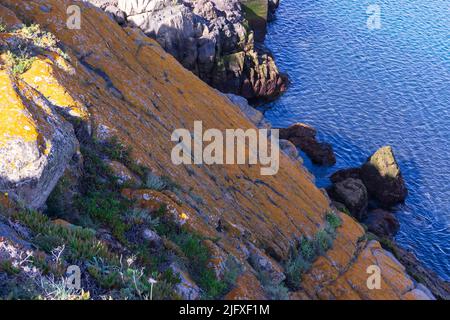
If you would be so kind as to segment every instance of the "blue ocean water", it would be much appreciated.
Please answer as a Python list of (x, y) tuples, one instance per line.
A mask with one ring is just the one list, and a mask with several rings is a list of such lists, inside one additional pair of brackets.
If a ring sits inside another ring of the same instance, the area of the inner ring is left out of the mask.
[[(315, 175), (319, 186), (327, 186), (329, 175), (336, 170), (359, 165), (378, 148), (387, 144), (392, 145), (410, 192), (406, 203), (395, 209), (402, 226), (396, 240), (403, 246), (412, 249), (419, 259), (445, 279), (450, 281), (450, 0), (282, 0), (276, 19), (269, 28), (266, 44), (273, 51), (280, 69), (290, 75), (292, 83), (288, 91), (283, 97), (267, 106), (266, 117), (276, 126), (286, 126), (298, 121), (310, 124), (318, 129), (320, 139), (333, 144), (337, 157), (337, 165), (332, 168), (321, 168), (306, 164)], [(381, 29), (369, 30), (366, 23), (369, 16), (365, 10), (374, 3), (380, 6)]]

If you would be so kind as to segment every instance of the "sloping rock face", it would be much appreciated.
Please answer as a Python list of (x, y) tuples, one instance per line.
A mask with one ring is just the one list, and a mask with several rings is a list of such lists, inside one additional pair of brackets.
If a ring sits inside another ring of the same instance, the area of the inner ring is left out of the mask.
[[(279, 72), (271, 54), (260, 45), (255, 45), (254, 33), (249, 29), (239, 0), (191, 0), (187, 1), (157, 0), (145, 0), (137, 6), (136, 1), (124, 0), (109, 1), (89, 0), (117, 17), (111, 7), (113, 5), (125, 14), (129, 25), (138, 27), (147, 35), (157, 40), (164, 49), (203, 80), (223, 92), (241, 95), (248, 99), (273, 99), (286, 90), (287, 83), (287, 77)], [(263, 0), (267, 9), (267, 0)]]
[[(86, 118), (82, 117), (77, 121), (92, 129), (94, 139), (100, 139), (113, 134), (125, 145), (132, 147), (132, 158), (153, 172), (171, 177), (182, 189), (176, 202), (169, 196), (144, 190), (123, 191), (141, 207), (153, 206), (162, 202), (170, 204), (169, 213), (177, 216), (184, 225), (205, 238), (216, 239), (215, 248), (220, 256), (232, 255), (245, 270), (237, 279), (235, 288), (226, 297), (232, 299), (252, 299), (265, 297), (257, 272), (250, 262), (254, 248), (279, 278), (292, 247), (300, 237), (311, 238), (326, 225), (326, 215), (331, 210), (328, 198), (314, 185), (305, 169), (284, 155), (280, 154), (280, 171), (274, 176), (260, 176), (260, 165), (214, 166), (203, 165), (181, 166), (174, 165), (171, 160), (171, 151), (174, 145), (170, 139), (174, 128), (186, 128), (192, 130), (194, 121), (201, 120), (205, 129), (256, 128), (230, 101), (185, 69), (155, 42), (136, 29), (122, 28), (101, 11), (82, 2), (63, 0), (31, 0), (24, 3), (13, 0), (2, 0), (0, 7), (1, 16), (12, 11), (19, 17), (45, 26), (60, 40), (68, 55), (67, 59), (54, 58), (61, 63), (46, 63), (51, 72), (43, 83), (41, 77), (31, 77), (42, 97), (48, 100), (59, 101), (50, 91), (46, 91), (45, 83), (57, 83), (64, 91), (67, 99), (86, 109)], [(291, 296), (309, 299), (362, 299), (395, 299), (424, 297), (417, 285), (377, 242), (368, 242), (360, 225), (348, 216), (341, 214), (342, 225), (338, 228), (333, 248), (317, 259), (308, 273), (304, 275), (300, 291)], [(82, 8), (81, 30), (66, 29), (67, 7), (74, 4)], [(382, 290), (370, 290), (367, 286), (367, 268), (370, 264), (381, 267)], [(10, 82), (6, 82), (2, 92), (9, 92), (7, 101), (16, 95)], [(36, 130), (44, 130), (47, 124), (36, 122)], [(45, 63), (45, 58), (37, 58), (36, 62)], [(62, 64), (69, 64), (71, 68), (61, 68)], [(71, 105), (60, 101), (60, 107)]]

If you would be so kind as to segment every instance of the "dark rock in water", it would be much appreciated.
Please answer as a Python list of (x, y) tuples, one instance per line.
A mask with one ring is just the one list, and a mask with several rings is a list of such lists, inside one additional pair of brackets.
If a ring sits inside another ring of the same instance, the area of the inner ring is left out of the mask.
[(269, 9), (268, 20), (269, 22), (274, 20), (275, 18), (275, 13), (279, 6), (280, 0), (268, 0), (269, 4)]
[(331, 144), (323, 142), (311, 141), (307, 141), (302, 149), (311, 159), (314, 163), (319, 165), (326, 166), (331, 166), (335, 164), (336, 160), (333, 148)]
[(330, 197), (335, 200), (345, 205), (345, 206), (353, 216), (359, 220), (361, 220), (367, 209), (368, 205), (368, 196), (366, 188), (361, 180), (352, 178), (347, 179), (337, 183), (332, 187)]
[(375, 198), (379, 202), (382, 207), (390, 207), (404, 201), (407, 195), (407, 189), (392, 149), (390, 146), (385, 146), (376, 151), (361, 168), (361, 177), (371, 197)]
[(306, 153), (314, 163), (319, 165), (330, 166), (336, 163), (335, 155), (331, 144), (326, 143), (317, 141), (316, 136), (316, 130), (312, 127), (308, 125), (301, 123), (296, 123), (287, 128), (280, 129), (280, 139), (286, 139), (292, 142), (296, 146)]
[(336, 183), (340, 182), (349, 178), (359, 179), (362, 180), (361, 177), (361, 169), (359, 168), (351, 168), (349, 169), (345, 169), (339, 170), (334, 173), (330, 176), (330, 179), (332, 183)]
[(279, 129), (280, 139), (285, 139), (289, 140), (294, 138), (305, 139), (315, 139), (317, 134), (316, 129), (311, 126), (308, 125), (303, 123), (296, 123), (286, 128), (281, 128)]
[(384, 237), (391, 238), (397, 233), (400, 225), (394, 213), (380, 209), (376, 209), (369, 212), (363, 222), (368, 228), (369, 231), (376, 235), (380, 237)]

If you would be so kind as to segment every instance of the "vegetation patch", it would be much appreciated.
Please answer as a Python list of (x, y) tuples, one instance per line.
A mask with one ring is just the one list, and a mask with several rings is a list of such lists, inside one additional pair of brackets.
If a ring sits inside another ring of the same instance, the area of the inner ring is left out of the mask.
[(305, 237), (302, 237), (299, 242), (298, 248), (291, 249), (291, 255), (285, 266), (286, 276), (286, 283), (289, 288), (293, 290), (299, 289), (301, 282), (302, 275), (309, 270), (316, 259), (327, 252), (332, 246), (336, 233), (336, 229), (340, 226), (342, 222), (338, 215), (332, 211), (326, 214), (326, 226), (322, 229), (318, 231), (312, 240)]

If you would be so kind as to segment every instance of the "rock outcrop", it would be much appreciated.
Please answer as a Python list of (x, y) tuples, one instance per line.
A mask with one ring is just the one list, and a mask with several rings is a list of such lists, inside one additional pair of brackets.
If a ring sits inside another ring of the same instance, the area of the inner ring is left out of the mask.
[[(28, 40), (19, 34), (10, 34), (0, 38), (0, 97), (0, 192), (8, 193), (10, 197), (22, 203), (28, 207), (36, 209), (43, 207), (49, 195), (64, 172), (78, 147), (78, 142), (72, 125), (64, 119), (64, 115), (72, 112), (73, 116), (78, 116), (76, 102), (69, 99), (58, 82), (46, 82), (45, 77), (52, 77), (53, 69), (57, 64), (58, 59), (38, 55), (27, 71), (18, 77), (14, 76), (5, 69), (4, 65), (10, 63), (10, 56), (16, 51)], [(42, 94), (52, 91), (50, 95), (42, 96)]]
[[(283, 288), (283, 275), (292, 250), (301, 238), (313, 239), (318, 232), (327, 226), (329, 214), (332, 210), (328, 199), (314, 184), (305, 170), (285, 155), (280, 154), (280, 169), (276, 176), (260, 176), (260, 165), (191, 165), (175, 165), (171, 160), (172, 141), (170, 137), (176, 128), (192, 129), (194, 121), (201, 120), (205, 129), (256, 128), (229, 99), (221, 95), (183, 67), (156, 42), (135, 28), (121, 27), (101, 11), (82, 2), (65, 0), (31, 0), (24, 4), (15, 0), (1, 0), (0, 17), (12, 15), (44, 26), (58, 38), (66, 52), (64, 57), (44, 50), (45, 55), (35, 57), (35, 62), (42, 66), (35, 71), (48, 71), (44, 81), (33, 73), (30, 82), (41, 98), (50, 101), (74, 124), (77, 136), (99, 141), (113, 135), (124, 145), (132, 149), (130, 157), (137, 168), (145, 167), (149, 172), (167, 177), (176, 182), (173, 190), (125, 189), (116, 201), (125, 201), (148, 214), (154, 214), (163, 207), (162, 219), (170, 219), (175, 230), (184, 230), (190, 234), (176, 234), (186, 237), (189, 249), (196, 249), (203, 239), (214, 239), (215, 256), (230, 257), (239, 264), (239, 272), (231, 289), (221, 297), (233, 299), (262, 299), (276, 288), (267, 288), (258, 269), (271, 275), (273, 281)], [(309, 270), (303, 274), (299, 290), (289, 296), (309, 299), (399, 299), (422, 298), (427, 296), (421, 288), (377, 241), (368, 241), (361, 225), (347, 215), (336, 212), (341, 222), (335, 233), (334, 245), (315, 261)], [(122, 254), (126, 249), (114, 244), (123, 222), (122, 211), (116, 209), (101, 219), (116, 218), (115, 233), (104, 241), (96, 240), (100, 230), (94, 234), (86, 229), (77, 233), (77, 228), (62, 232), (37, 213), (18, 212), (9, 217), (29, 223), (39, 220), (38, 231), (52, 230), (81, 243), (83, 249), (99, 248), (94, 255), (106, 258), (111, 255), (106, 248), (110, 245)], [(187, 298), (197, 298), (202, 283), (191, 276), (192, 270), (176, 269), (178, 274), (183, 273), (182, 287), (178, 288), (178, 294)], [(73, 4), (82, 6), (82, 30), (66, 29), (67, 7)], [(368, 290), (367, 285), (367, 267), (378, 265), (382, 271), (382, 290)], [(5, 80), (1, 85), (8, 101), (17, 93), (11, 81)], [(165, 249), (170, 256), (181, 251), (179, 246), (161, 236)], [(89, 208), (94, 217), (103, 203), (91, 201)], [(8, 103), (2, 106), (1, 115), (14, 116), (22, 112), (10, 113)], [(46, 133), (47, 121), (37, 122), (36, 130)], [(45, 84), (55, 85), (65, 95), (55, 95)], [(19, 117), (11, 120), (11, 128), (23, 128)], [(75, 120), (70, 117), (85, 109), (86, 115)], [(23, 214), (33, 214), (40, 219), (25, 219)], [(117, 158), (126, 166), (131, 165), (118, 154)], [(88, 157), (90, 153), (81, 148), (83, 155)], [(80, 143), (85, 147), (87, 142), (79, 138)], [(61, 244), (68, 243), (67, 238), (62, 238)], [(114, 201), (106, 201), (107, 209)], [(58, 169), (58, 163), (48, 169)], [(207, 275), (209, 268), (200, 270)], [(184, 261), (189, 259), (188, 249)], [(3, 71), (12, 67), (2, 66)], [(151, 257), (143, 255), (143, 260)]]
[[(266, 8), (259, 15), (249, 14), (245, 15), (243, 9), (239, 0), (191, 0), (187, 1), (177, 0), (146, 0), (138, 8), (130, 1), (89, 0), (94, 4), (109, 12), (122, 24), (124, 14), (128, 25), (140, 28), (147, 35), (157, 40), (163, 48), (181, 62), (183, 66), (192, 71), (204, 81), (223, 92), (237, 94), (249, 99), (259, 99), (270, 100), (275, 98), (286, 90), (288, 80), (286, 75), (279, 72), (271, 54), (261, 43), (255, 42), (255, 36), (265, 32), (268, 10), (268, 0), (257, 0), (248, 5)], [(250, 27), (255, 26), (254, 32), (248, 28), (245, 16), (250, 16), (250, 21), (254, 21), (254, 16), (259, 23), (250, 23)], [(263, 36), (258, 36), (259, 40), (263, 40)], [(120, 14), (113, 7), (119, 10)]]
[(407, 195), (407, 191), (405, 183), (391, 147), (388, 145), (377, 150), (367, 161), (361, 168), (361, 177), (369, 192), (382, 206), (389, 207), (404, 201)]
[(331, 144), (323, 142), (319, 142), (316, 137), (317, 132), (314, 128), (308, 125), (301, 123), (296, 123), (287, 128), (280, 128), (280, 139), (285, 139), (291, 141), (294, 145), (298, 147), (308, 155), (315, 164), (326, 166), (330, 166), (336, 163), (335, 155)]

